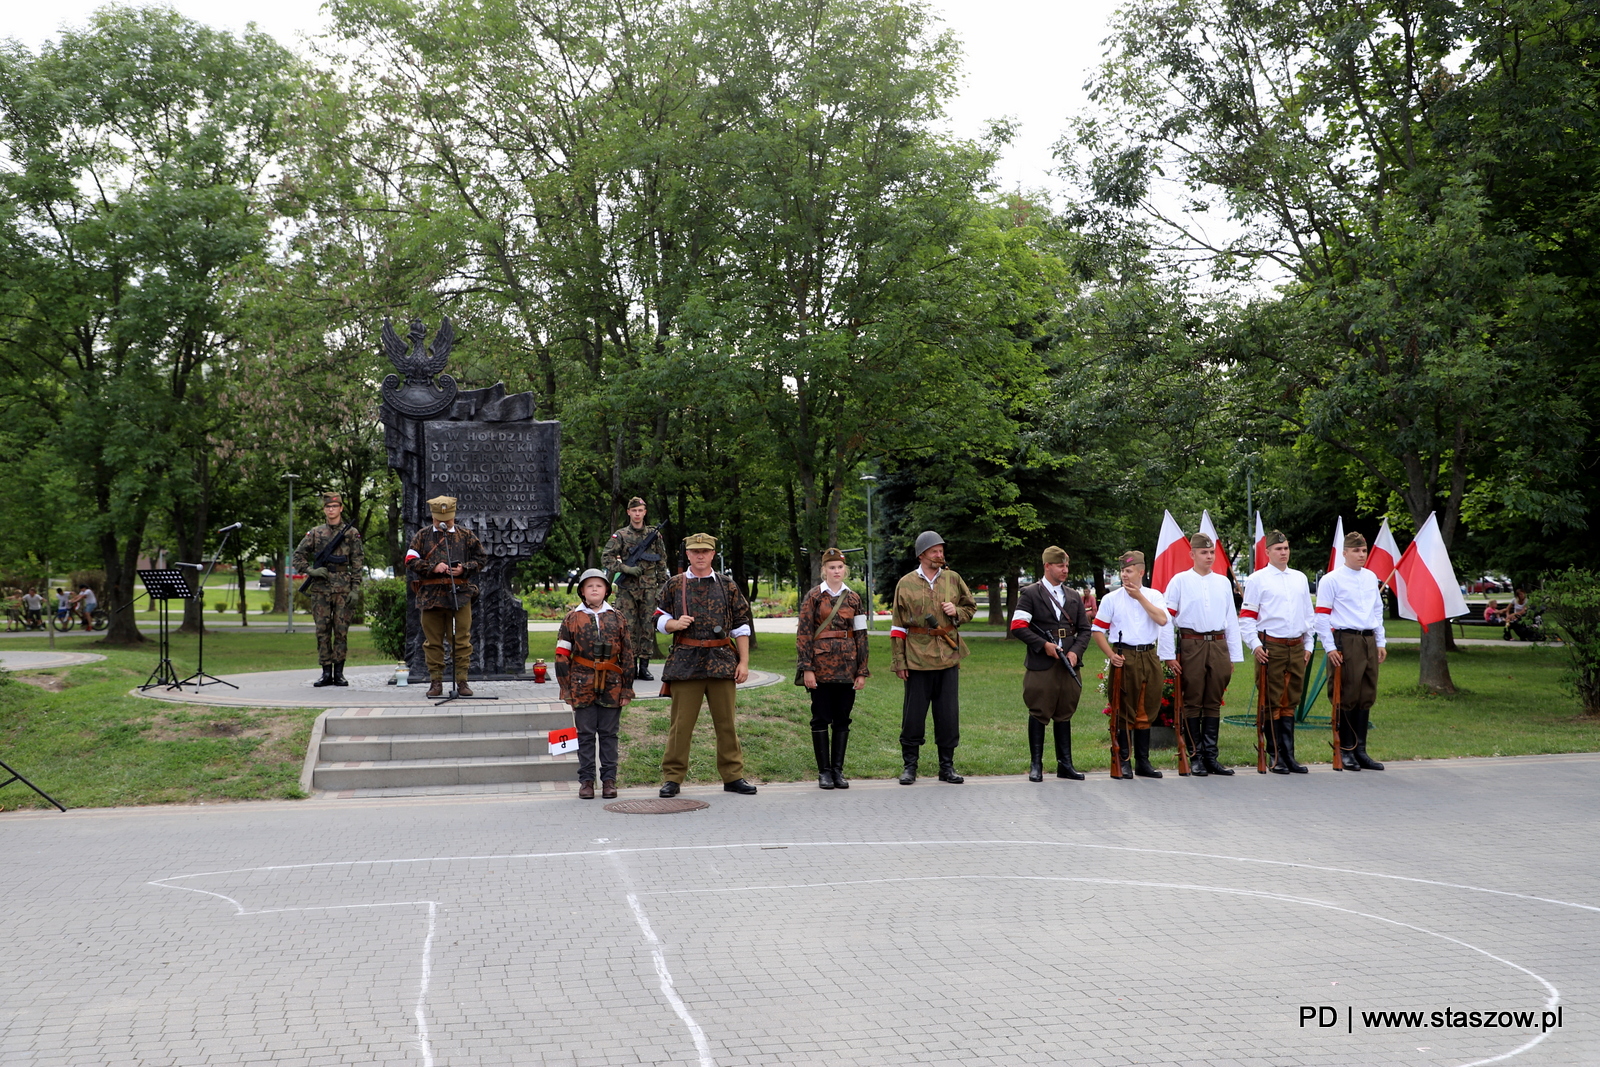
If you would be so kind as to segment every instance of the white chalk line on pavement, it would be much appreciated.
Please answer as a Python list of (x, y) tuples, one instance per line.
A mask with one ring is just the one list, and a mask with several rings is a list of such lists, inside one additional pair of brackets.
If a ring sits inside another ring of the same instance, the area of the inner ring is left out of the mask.
[(677, 991), (665, 958), (663, 943), (653, 930), (636, 894), (628, 893), (627, 900), (636, 920), (650, 947), (662, 994), (672, 1007), (691, 1035), (698, 1057), (700, 1067), (715, 1067), (715, 1061), (710, 1052), (709, 1043), (703, 1030), (691, 1014)]
[(236, 916), (248, 916), (304, 912), (363, 909), (423, 905), (427, 906), (427, 922), (420, 969), (418, 994), (413, 1013), (417, 1029), (417, 1048), (425, 1067), (436, 1067), (426, 1009), (426, 1003), (431, 981), (431, 952), (435, 936), (438, 901), (426, 900), (248, 910), (237, 900), (224, 894), (187, 887), (166, 884), (170, 879), (152, 880), (149, 885), (210, 896), (227, 901), (234, 906)]
[[(919, 882), (964, 881), (1014, 881), (1080, 883), (1114, 886), (1153, 888), (1243, 896), (1306, 905), (1382, 922), (1432, 936), (1471, 950), (1532, 977), (1544, 986), (1549, 994), (1542, 1010), (1553, 1011), (1560, 1002), (1560, 991), (1548, 980), (1528, 968), (1453, 936), (1392, 918), (1349, 908), (1327, 901), (1270, 892), (1218, 886), (1076, 876), (992, 875), (945, 875), (941, 876), (912, 876), (885, 878), (693, 889), (651, 891), (644, 894), (652, 896), (697, 895), (806, 889)], [(1509, 1059), (1537, 1045), (1549, 1035), (1547, 1030), (1518, 1048), (1490, 1058), (1475, 1060), (1456, 1067), (1480, 1067)], [(642, 915), (634, 895), (630, 893), (629, 900), (637, 915)]]

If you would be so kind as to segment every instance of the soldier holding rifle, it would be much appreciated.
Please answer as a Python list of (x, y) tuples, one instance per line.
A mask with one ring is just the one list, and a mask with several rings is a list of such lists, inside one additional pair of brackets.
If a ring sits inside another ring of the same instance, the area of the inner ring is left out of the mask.
[(300, 589), (308, 598), (316, 632), (321, 678), (312, 684), (317, 687), (349, 685), (344, 676), (344, 666), (347, 655), (347, 633), (352, 614), (352, 597), (359, 589), (364, 573), (363, 545), (359, 531), (342, 521), (342, 496), (334, 491), (322, 495), (325, 523), (308, 531), (293, 553), (291, 574), (298, 572), (307, 575)]
[(900, 741), (903, 757), (902, 786), (916, 782), (920, 749), (925, 740), (926, 721), (931, 706), (940, 767), (938, 780), (957, 785), (965, 780), (953, 767), (953, 754), (959, 743), (959, 664), (970, 652), (957, 631), (976, 613), (976, 601), (959, 575), (945, 565), (944, 540), (936, 532), (924, 531), (914, 543), (920, 566), (901, 578), (896, 587), (892, 611), (891, 644), (893, 669), (905, 685)]
[(451, 641), (454, 678), (459, 696), (473, 696), (467, 681), (471, 658), (472, 603), (479, 592), (472, 580), (488, 556), (477, 536), (455, 522), (457, 498), (442, 496), (428, 500), (433, 523), (417, 531), (406, 553), (405, 564), (412, 577), (412, 588), (420, 611), (426, 661), (430, 679), (427, 697), (441, 697), (445, 663), (444, 644), (447, 638)]
[(1208, 534), (1196, 533), (1189, 541), (1194, 567), (1173, 577), (1164, 594), (1166, 609), (1176, 628), (1177, 656), (1167, 664), (1179, 672), (1175, 685), (1181, 687), (1182, 721), (1179, 725), (1188, 739), (1192, 758), (1190, 773), (1195, 776), (1235, 774), (1219, 760), (1220, 707), (1233, 672), (1233, 663), (1243, 661), (1239, 624), (1234, 606), (1232, 582), (1213, 570), (1217, 548)]
[(1083, 781), (1084, 776), (1072, 766), (1071, 720), (1081, 697), (1080, 661), (1090, 639), (1088, 617), (1079, 595), (1065, 585), (1069, 561), (1066, 551), (1051, 545), (1042, 552), (1043, 579), (1021, 589), (1008, 634), (1027, 644), (1022, 698), (1029, 712), (1028, 726), (1030, 755), (1029, 782), (1042, 782), (1045, 724), (1052, 725), (1058, 778)]
[(1272, 774), (1308, 773), (1294, 758), (1296, 713), (1302, 698), (1306, 669), (1312, 654), (1315, 627), (1313, 607), (1307, 578), (1301, 571), (1289, 569), (1290, 545), (1282, 531), (1272, 530), (1265, 537), (1268, 565), (1252, 573), (1246, 582), (1240, 619), (1243, 640), (1251, 648), (1258, 675), (1258, 746), (1272, 753)]
[(629, 500), (627, 509), (628, 525), (613, 532), (602, 554), (602, 566), (614, 576), (616, 608), (629, 625), (632, 652), (637, 658), (635, 677), (643, 681), (655, 680), (649, 670), (649, 661), (658, 656), (654, 613), (660, 591), (670, 574), (666, 551), (660, 535), (660, 525), (649, 529), (645, 527), (647, 507), (643, 499), (635, 495)]
[(1093, 624), (1093, 639), (1111, 664), (1110, 686), (1119, 688), (1113, 725), (1120, 754), (1120, 778), (1127, 779), (1135, 775), (1159, 779), (1163, 775), (1149, 763), (1150, 727), (1159, 712), (1165, 677), (1161, 661), (1174, 658), (1172, 628), (1161, 592), (1142, 586), (1145, 570), (1144, 554), (1132, 549), (1119, 558), (1121, 585), (1108, 593), (1100, 603)]
[(1365, 752), (1371, 707), (1375, 701), (1379, 666), (1387, 656), (1380, 581), (1366, 566), (1369, 549), (1363, 534), (1349, 533), (1343, 543), (1343, 565), (1324, 575), (1318, 582), (1315, 611), (1316, 626), (1326, 652), (1329, 670), (1338, 672), (1331, 689), (1339, 739), (1334, 768), (1353, 771), (1385, 769)]

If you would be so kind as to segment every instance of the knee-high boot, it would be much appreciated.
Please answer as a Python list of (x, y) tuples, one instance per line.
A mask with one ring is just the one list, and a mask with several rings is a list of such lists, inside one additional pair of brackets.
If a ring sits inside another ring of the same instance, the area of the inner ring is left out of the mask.
[(964, 783), (964, 777), (956, 772), (953, 765), (954, 748), (941, 748), (938, 751), (939, 765), (940, 769), (938, 777), (941, 782), (952, 784), (960, 784)]
[(1029, 782), (1043, 782), (1043, 756), (1045, 727), (1043, 722), (1031, 715), (1028, 718), (1028, 736), (1030, 756), (1030, 763), (1027, 777)]
[(818, 770), (819, 788), (826, 789), (835, 789), (831, 760), (828, 730), (825, 728), (812, 730), (814, 754)]
[(1118, 725), (1117, 730), (1118, 742), (1120, 750), (1120, 764), (1121, 780), (1130, 781), (1133, 776), (1132, 755), (1134, 730), (1130, 727)]
[(1296, 761), (1294, 752), (1295, 744), (1295, 719), (1291, 716), (1277, 720), (1279, 739), (1278, 746), (1288, 772), (1298, 774), (1308, 773), (1308, 768)]
[(1184, 737), (1188, 744), (1189, 753), (1190, 775), (1203, 778), (1208, 775), (1204, 756), (1205, 741), (1201, 726), (1201, 716), (1185, 717), (1182, 721)]
[(1056, 720), (1052, 724), (1055, 751), (1057, 762), (1056, 776), (1060, 778), (1080, 781), (1084, 780), (1084, 775), (1074, 769), (1072, 757), (1071, 726), (1070, 720)]
[(1355, 747), (1354, 756), (1357, 763), (1362, 769), (1373, 770), (1384, 770), (1384, 765), (1369, 756), (1366, 751), (1366, 740), (1370, 722), (1370, 708), (1359, 710), (1356, 726), (1357, 743)]
[(1154, 778), (1160, 778), (1164, 775), (1152, 766), (1149, 761), (1150, 741), (1150, 729), (1134, 729), (1135, 764), (1134, 769), (1135, 776)]
[(843, 773), (843, 769), (850, 731), (849, 725), (837, 725), (833, 726), (832, 751), (832, 775), (835, 789), (849, 789), (849, 784)]
[(898, 782), (902, 785), (911, 785), (917, 781), (920, 745), (902, 744), (903, 770)]
[(1208, 773), (1213, 775), (1232, 776), (1235, 772), (1220, 762), (1219, 749), (1220, 717), (1203, 717), (1201, 726), (1205, 741), (1205, 754), (1204, 761)]

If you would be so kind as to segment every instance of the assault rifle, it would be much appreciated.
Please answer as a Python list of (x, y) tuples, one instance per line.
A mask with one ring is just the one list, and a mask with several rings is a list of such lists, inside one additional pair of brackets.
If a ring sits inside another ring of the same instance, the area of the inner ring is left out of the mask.
[(301, 589), (302, 593), (313, 579), (309, 571), (324, 567), (331, 563), (345, 564), (349, 559), (348, 555), (338, 555), (334, 554), (351, 527), (351, 523), (345, 523), (333, 539), (319, 551), (313, 559), (306, 578), (302, 583)]
[[(658, 562), (662, 558), (660, 554), (648, 551), (659, 536), (660, 531), (665, 524), (664, 520), (648, 531), (646, 535), (622, 561), (622, 567), (636, 567), (642, 562)], [(619, 580), (624, 572), (620, 571), (612, 577), (614, 583)]]

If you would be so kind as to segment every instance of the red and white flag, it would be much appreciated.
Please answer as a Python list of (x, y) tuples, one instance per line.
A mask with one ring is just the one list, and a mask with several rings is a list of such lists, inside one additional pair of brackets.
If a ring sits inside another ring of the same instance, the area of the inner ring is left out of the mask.
[(1164, 593), (1167, 586), (1173, 577), (1185, 570), (1191, 569), (1193, 564), (1188, 539), (1169, 512), (1165, 510), (1155, 557), (1150, 568), (1151, 587)]
[(1418, 621), (1425, 633), (1431, 624), (1466, 614), (1468, 610), (1461, 593), (1434, 515), (1429, 518), (1400, 558), (1395, 570), (1398, 580), (1399, 612), (1404, 617)]
[(558, 755), (578, 751), (577, 731), (575, 727), (566, 728), (549, 731), (548, 735), (550, 755)]
[(1385, 517), (1368, 556), (1367, 569), (1373, 571), (1381, 583), (1395, 588), (1394, 571), (1401, 554)]
[(1332, 572), (1339, 566), (1345, 534), (1341, 515), (1337, 521), (1327, 571)]
[(1217, 570), (1225, 576), (1232, 578), (1231, 563), (1224, 546), (1219, 537), (1208, 510), (1203, 510), (1198, 532), (1202, 533), (1211, 538), (1216, 548)]
[(1266, 535), (1260, 514), (1258, 511), (1255, 516), (1255, 530), (1253, 564), (1253, 570), (1260, 570), (1267, 567), (1268, 561), (1265, 539)]

